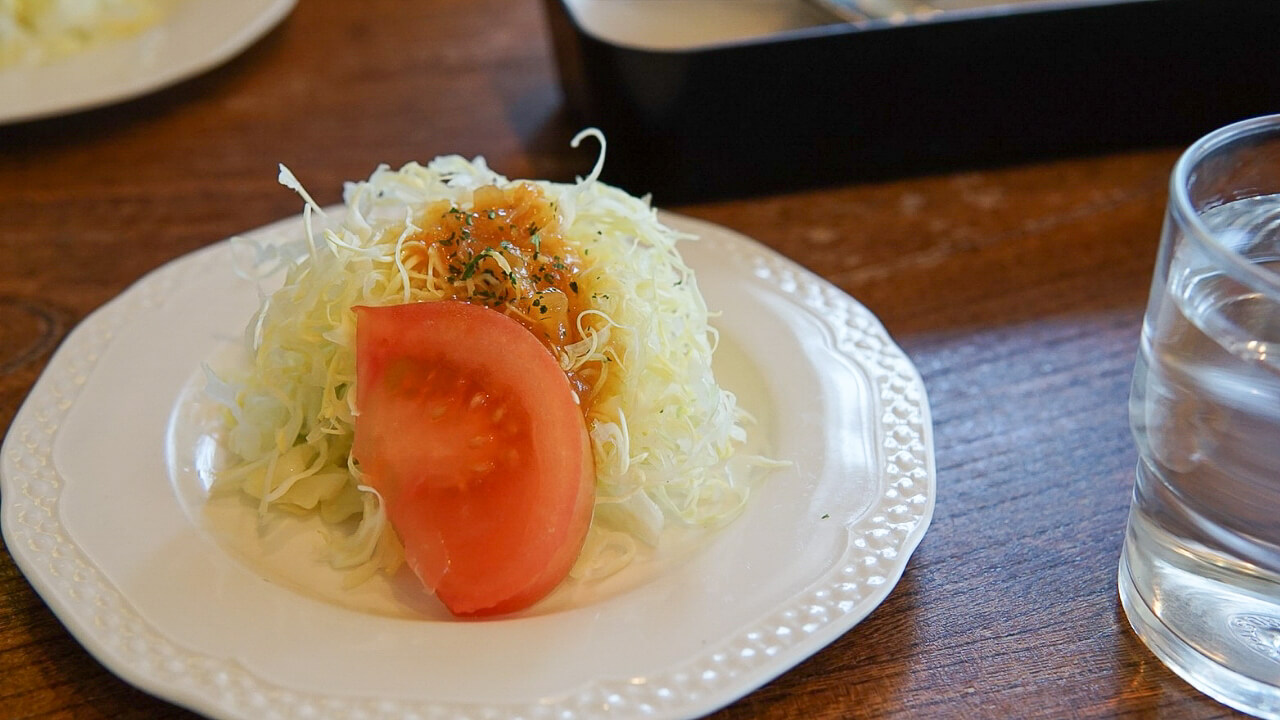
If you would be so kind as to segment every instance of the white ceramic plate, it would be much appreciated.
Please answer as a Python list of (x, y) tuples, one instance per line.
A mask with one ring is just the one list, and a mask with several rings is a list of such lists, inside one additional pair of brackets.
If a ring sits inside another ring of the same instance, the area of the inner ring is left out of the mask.
[(0, 123), (12, 123), (93, 108), (139, 96), (191, 77), (227, 61), (251, 45), (288, 15), (297, 0), (181, 0), (162, 22), (138, 34), (102, 44), (47, 64), (32, 66), (19, 65), (0, 68)]
[[(936, 494), (932, 433), (925, 391), (914, 367), (865, 308), (833, 286), (770, 250), (724, 228), (669, 214), (667, 222), (703, 236), (683, 249), (711, 306), (722, 309), (717, 375), (761, 421), (755, 432), (772, 455), (794, 463), (771, 474), (742, 516), (724, 530), (641, 560), (601, 584), (568, 583), (525, 614), (484, 623), (452, 620), (411, 588), (380, 580), (346, 592), (318, 554), (318, 535), (287, 520), (258, 527), (251, 510), (206, 502), (205, 474), (218, 457), (216, 430), (200, 392), (200, 365), (234, 344), (257, 301), (255, 287), (232, 273), (232, 246), (222, 242), (162, 267), (93, 314), (63, 343), (17, 415), (4, 444), (0, 475), (4, 538), (30, 582), (79, 641), (107, 667), (142, 689), (214, 717), (559, 718), (683, 717), (708, 713), (759, 687), (846, 632), (880, 604), (896, 583), (931, 519)], [(250, 234), (269, 239), (299, 232), (299, 219), (289, 219)]]

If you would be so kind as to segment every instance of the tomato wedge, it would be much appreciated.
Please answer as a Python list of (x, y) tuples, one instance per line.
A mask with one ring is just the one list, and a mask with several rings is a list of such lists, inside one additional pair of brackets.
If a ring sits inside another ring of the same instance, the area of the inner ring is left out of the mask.
[(404, 544), (407, 563), (453, 614), (463, 616), (509, 613), (528, 607), (549, 593), (566, 577), (582, 548), (594, 505), (595, 469), (585, 423), (569, 381), (548, 349), (519, 322), (484, 306), (455, 300), (357, 308), (357, 411), (353, 454), (369, 484), (382, 495), (390, 521)]

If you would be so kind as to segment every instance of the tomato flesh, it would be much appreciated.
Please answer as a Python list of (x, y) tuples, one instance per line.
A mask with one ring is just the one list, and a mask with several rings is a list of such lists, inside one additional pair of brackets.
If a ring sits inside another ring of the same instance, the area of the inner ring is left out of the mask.
[(586, 425), (569, 381), (553, 356), (532, 333), (516, 321), (492, 309), (456, 300), (357, 308), (357, 411), (353, 454), (367, 480), (382, 496), (388, 517), (404, 545), (407, 563), (454, 615), (492, 615), (525, 609), (553, 590), (568, 573), (582, 548), (594, 503), (595, 472)]

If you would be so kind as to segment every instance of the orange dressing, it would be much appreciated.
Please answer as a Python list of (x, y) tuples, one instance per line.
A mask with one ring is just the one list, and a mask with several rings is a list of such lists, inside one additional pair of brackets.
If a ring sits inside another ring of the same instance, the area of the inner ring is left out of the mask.
[[(441, 297), (485, 305), (511, 316), (526, 327), (554, 352), (582, 339), (577, 326), (578, 315), (587, 308), (588, 290), (582, 286), (582, 261), (564, 239), (554, 204), (532, 183), (520, 183), (504, 189), (489, 185), (475, 189), (471, 209), (465, 209), (444, 200), (430, 205), (415, 221), (421, 229), (402, 244), (401, 258), (415, 288), (425, 288)], [(599, 363), (590, 363), (585, 367), (567, 374), (575, 391), (585, 401), (591, 378), (599, 372)]]

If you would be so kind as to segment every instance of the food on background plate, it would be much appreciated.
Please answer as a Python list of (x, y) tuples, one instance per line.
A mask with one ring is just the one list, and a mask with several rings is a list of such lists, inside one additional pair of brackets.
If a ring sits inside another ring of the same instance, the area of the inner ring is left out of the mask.
[(394, 170), (382, 165), (365, 181), (346, 184), (341, 221), (330, 221), (287, 169), (280, 180), (303, 196), (305, 237), (292, 244), (252, 247), (258, 267), (283, 263), (283, 285), (264, 296), (245, 333), (253, 361), (239, 372), (208, 370), (208, 391), (228, 408), (227, 445), (239, 461), (218, 476), (216, 488), (234, 488), (254, 498), (260, 512), (318, 513), (330, 527), (330, 561), (355, 584), (377, 572), (394, 572), (402, 562), (457, 616), (516, 612), (543, 598), (568, 575), (584, 580), (611, 575), (630, 563), (641, 546), (657, 547), (667, 523), (714, 529), (737, 516), (768, 459), (740, 452), (750, 417), (716, 381), (711, 363), (717, 335), (694, 275), (675, 246), (690, 238), (664, 225), (648, 202), (597, 180), (604, 158), (604, 136), (585, 130), (602, 144), (591, 175), (572, 184), (506, 179), (477, 160), (448, 156)]
[(12, 65), (32, 65), (50, 61), (78, 52), (102, 42), (138, 33), (158, 22), (177, 0), (0, 0), (0, 68)]

